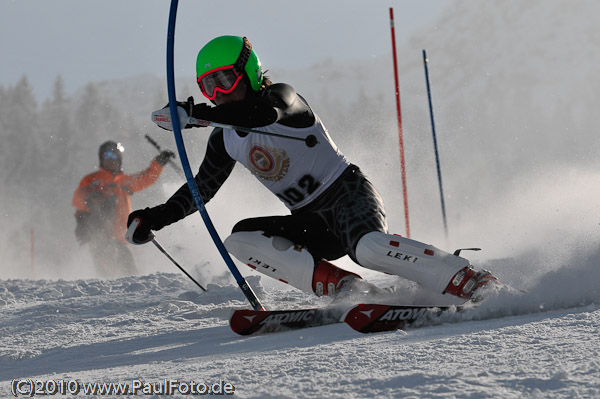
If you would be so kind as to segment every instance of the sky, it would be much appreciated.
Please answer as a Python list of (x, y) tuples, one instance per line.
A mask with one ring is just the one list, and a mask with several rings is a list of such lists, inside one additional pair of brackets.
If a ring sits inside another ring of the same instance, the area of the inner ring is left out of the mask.
[[(149, 72), (160, 76), (165, 74), (166, 33), (170, 2), (166, 0), (97, 1), (61, 0), (49, 2), (44, 0), (3, 0), (0, 16), (0, 49), (3, 61), (0, 67), (0, 86), (13, 86), (26, 74), (40, 101), (47, 97), (57, 76), (63, 77), (67, 92), (72, 92), (89, 82), (123, 78)], [(305, 68), (329, 58), (352, 61), (391, 53), (389, 7), (394, 8), (397, 47), (416, 30), (432, 23), (452, 0), (400, 0), (388, 1), (344, 0), (291, 2), (275, 0), (241, 1), (215, 1), (181, 0), (178, 8), (175, 48), (176, 77), (182, 74), (194, 76), (195, 58), (199, 49), (213, 37), (230, 34), (249, 37), (260, 57), (264, 68)]]

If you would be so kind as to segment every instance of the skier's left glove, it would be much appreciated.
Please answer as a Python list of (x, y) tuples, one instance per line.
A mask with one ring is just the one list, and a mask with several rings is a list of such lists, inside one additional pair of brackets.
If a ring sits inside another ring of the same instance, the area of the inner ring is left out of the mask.
[(171, 159), (175, 157), (175, 156), (174, 152), (167, 150), (162, 150), (159, 155), (155, 157), (156, 162), (161, 166), (165, 166)]

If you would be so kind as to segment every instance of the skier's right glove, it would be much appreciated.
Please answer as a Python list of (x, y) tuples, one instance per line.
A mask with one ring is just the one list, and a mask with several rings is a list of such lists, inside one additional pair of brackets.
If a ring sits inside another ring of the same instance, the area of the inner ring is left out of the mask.
[(159, 165), (164, 166), (173, 158), (175, 157), (175, 155), (172, 151), (168, 150), (162, 150), (159, 155), (155, 157), (155, 159)]
[(182, 218), (176, 216), (176, 211), (177, 205), (168, 203), (158, 206), (134, 211), (128, 216), (127, 227), (129, 228), (133, 222), (133, 221), (137, 219), (139, 223), (131, 237), (126, 237), (128, 241), (134, 244), (143, 244), (152, 240), (153, 236), (151, 232), (152, 230), (156, 231)]
[[(181, 129), (186, 129), (198, 126), (206, 126), (204, 125), (199, 125), (191, 124), (190, 121), (195, 109), (194, 100), (191, 95), (186, 102), (176, 102)], [(171, 131), (173, 130), (169, 105), (168, 103), (165, 107), (152, 113), (152, 121), (158, 125), (158, 127)]]

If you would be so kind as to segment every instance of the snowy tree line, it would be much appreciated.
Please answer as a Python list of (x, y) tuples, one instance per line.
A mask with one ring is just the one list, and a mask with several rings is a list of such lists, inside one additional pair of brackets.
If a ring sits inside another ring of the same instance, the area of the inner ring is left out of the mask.
[(18, 183), (25, 179), (41, 188), (47, 188), (46, 184), (52, 183), (57, 176), (65, 176), (79, 165), (89, 154), (84, 153), (88, 142), (97, 142), (113, 135), (115, 130), (122, 128), (126, 122), (120, 112), (112, 107), (109, 100), (102, 97), (95, 85), (91, 83), (86, 86), (82, 94), (74, 98), (65, 95), (63, 78), (58, 77), (54, 85), (52, 96), (39, 105), (36, 99), (27, 77), (23, 77), (14, 87), (0, 88), (0, 128), (3, 132), (2, 161), (5, 166), (0, 172), (3, 183)]
[(122, 112), (112, 105), (112, 100), (103, 94), (94, 83), (89, 83), (79, 92), (72, 96), (66, 94), (62, 77), (57, 77), (50, 97), (41, 103), (36, 98), (28, 79), (25, 75), (14, 87), (0, 87), (0, 131), (2, 135), (0, 179), (3, 189), (0, 195), (4, 220), (2, 232), (1, 246), (4, 259), (14, 259), (23, 264), (29, 263), (30, 230), (34, 230), (36, 235), (36, 252), (46, 260), (58, 262), (65, 253), (59, 249), (71, 249), (74, 240), (73, 233), (74, 224), (71, 197), (79, 181), (84, 175), (92, 172), (98, 163), (97, 148), (104, 141), (111, 139), (119, 140), (137, 129), (131, 116)]

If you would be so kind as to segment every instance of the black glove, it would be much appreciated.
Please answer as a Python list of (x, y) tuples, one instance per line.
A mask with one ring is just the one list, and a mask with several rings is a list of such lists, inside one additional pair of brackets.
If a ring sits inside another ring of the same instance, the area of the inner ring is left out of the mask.
[[(193, 96), (191, 96), (184, 102), (178, 101), (176, 102), (177, 106), (182, 107), (186, 112), (188, 116), (191, 116), (193, 112), (194, 106), (194, 100)], [(169, 108), (169, 103), (167, 103), (162, 109)]]
[[(193, 96), (189, 96), (191, 97), (188, 97), (187, 101), (183, 102), (178, 101), (176, 102), (177, 106), (183, 108), (185, 111), (188, 117), (192, 116), (193, 115), (194, 107), (194, 100)], [(189, 124), (188, 124), (185, 126), (181, 126), (181, 128), (186, 129), (191, 128), (194, 126)], [(169, 103), (167, 103), (162, 109), (169, 108)], [(161, 127), (160, 125), (159, 123), (159, 127)]]
[(128, 216), (127, 227), (131, 225), (136, 218), (140, 221), (132, 237), (134, 243), (138, 244), (147, 243), (150, 239), (151, 230), (157, 231), (170, 224), (182, 218), (184, 216), (177, 216), (176, 210), (179, 205), (166, 203), (158, 206), (134, 211)]
[(192, 109), (192, 113), (187, 115), (197, 119), (215, 122), (220, 122), (220, 120), (216, 120), (217, 115), (216, 108), (212, 107), (205, 103), (200, 103), (202, 104), (193, 105)]
[(160, 152), (160, 153), (155, 159), (158, 164), (162, 166), (166, 165), (169, 161), (171, 159), (175, 157), (175, 156), (174, 152), (168, 150), (164, 150)]
[(133, 212), (128, 216), (127, 227), (131, 225), (135, 219), (139, 219), (139, 223), (135, 231), (134, 231), (132, 239), (134, 243), (138, 244), (147, 243), (150, 239), (151, 230), (154, 228), (154, 221), (157, 217), (156, 213), (149, 208), (146, 208), (141, 210), (137, 210)]
[(193, 96), (189, 96), (186, 102), (177, 102), (177, 106), (182, 107), (186, 112), (188, 116), (192, 116), (194, 108), (194, 100)]

